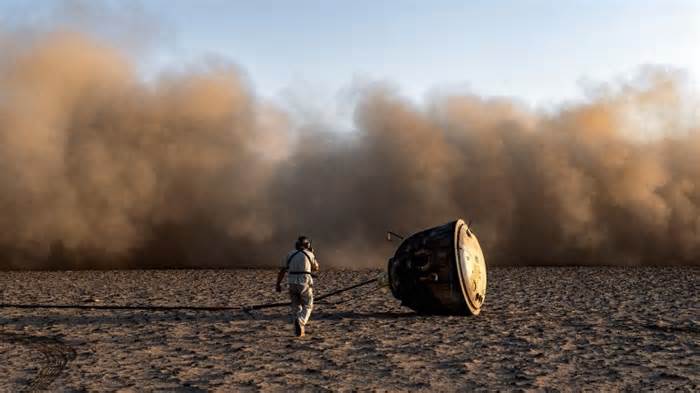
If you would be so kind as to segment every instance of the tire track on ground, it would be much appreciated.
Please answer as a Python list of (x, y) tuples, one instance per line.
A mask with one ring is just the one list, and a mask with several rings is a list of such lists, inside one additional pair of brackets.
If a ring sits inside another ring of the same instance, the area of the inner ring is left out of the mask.
[(76, 357), (76, 351), (59, 339), (50, 337), (38, 336), (34, 336), (12, 333), (0, 333), (0, 342), (26, 346), (41, 353), (44, 358), (44, 363), (40, 368), (37, 374), (22, 391), (27, 392), (32, 392), (46, 390), (51, 384), (61, 373), (65, 369), (66, 365)]

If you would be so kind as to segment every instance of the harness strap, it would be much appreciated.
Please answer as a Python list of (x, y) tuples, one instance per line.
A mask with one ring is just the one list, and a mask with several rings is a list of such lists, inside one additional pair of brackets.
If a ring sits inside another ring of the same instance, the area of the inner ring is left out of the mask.
[[(286, 263), (287, 269), (287, 271), (292, 260), (297, 254), (302, 253), (303, 253), (305, 257), (309, 262), (311, 265), (311, 258), (308, 253), (303, 250), (297, 250), (296, 252), (289, 256)], [(312, 272), (302, 271), (294, 271), (292, 272), (288, 272), (288, 274), (306, 274), (311, 275), (313, 276)]]

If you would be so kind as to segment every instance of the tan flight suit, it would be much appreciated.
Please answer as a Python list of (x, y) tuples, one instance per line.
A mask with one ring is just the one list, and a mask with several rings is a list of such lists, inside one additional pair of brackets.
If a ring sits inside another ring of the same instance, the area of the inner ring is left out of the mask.
[(290, 300), (291, 300), (291, 318), (298, 320), (301, 326), (304, 326), (309, 320), (313, 307), (313, 279), (310, 273), (319, 269), (318, 264), (312, 251), (306, 250), (300, 251), (296, 250), (289, 253), (284, 262), (284, 268), (287, 268)]

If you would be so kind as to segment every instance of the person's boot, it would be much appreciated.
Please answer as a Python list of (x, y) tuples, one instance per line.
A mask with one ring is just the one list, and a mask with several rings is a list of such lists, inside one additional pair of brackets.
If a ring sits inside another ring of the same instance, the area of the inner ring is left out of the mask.
[(301, 337), (304, 336), (304, 328), (303, 326), (297, 318), (294, 322), (294, 328), (295, 334), (297, 337)]

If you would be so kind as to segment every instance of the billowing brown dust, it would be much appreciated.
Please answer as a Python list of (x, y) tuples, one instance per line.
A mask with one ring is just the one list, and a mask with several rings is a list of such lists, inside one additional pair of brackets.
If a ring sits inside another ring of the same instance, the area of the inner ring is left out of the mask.
[(590, 99), (543, 114), (506, 99), (489, 100), (473, 95), (439, 95), (420, 106), (383, 87), (364, 87), (355, 110), (355, 130), (349, 133), (295, 124), (284, 111), (258, 100), (238, 70), (225, 63), (205, 63), (144, 82), (126, 55), (84, 35), (64, 32), (47, 34), (22, 42), (0, 39), (0, 268), (36, 268), (234, 266), (275, 265), (300, 232), (311, 236), (325, 266), (354, 267), (382, 266), (393, 247), (382, 240), (385, 229), (407, 233), (462, 217), (473, 221), (490, 264), (700, 264), (700, 121), (685, 92), (683, 79), (670, 72), (648, 71), (634, 81), (594, 93)]

